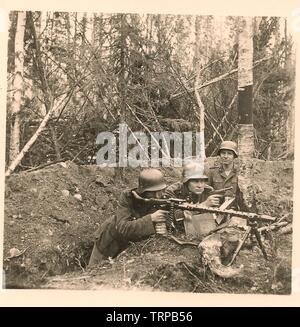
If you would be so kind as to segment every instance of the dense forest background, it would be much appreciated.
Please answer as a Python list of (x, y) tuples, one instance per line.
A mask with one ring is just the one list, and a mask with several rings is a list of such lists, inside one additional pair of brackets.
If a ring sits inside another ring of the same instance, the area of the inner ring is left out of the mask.
[[(17, 170), (31, 169), (49, 163), (67, 160), (80, 164), (94, 163), (93, 158), (97, 153), (96, 138), (101, 131), (111, 131), (118, 135), (119, 123), (126, 122), (130, 131), (198, 131), (201, 118), (196, 93), (201, 96), (202, 104), (205, 108), (205, 144), (207, 156), (215, 155), (219, 143), (224, 139), (237, 140), (238, 114), (237, 110), (238, 80), (237, 72), (238, 60), (238, 17), (155, 15), (48, 12), (11, 12), (8, 45), (7, 133), (6, 162), (7, 167), (41, 126), (45, 117), (49, 115), (40, 133), (18, 166)], [(295, 64), (294, 47), (287, 20), (279, 17), (254, 17), (253, 23), (253, 123), (255, 130), (255, 157), (266, 160), (293, 159), (294, 131), (294, 110)]]

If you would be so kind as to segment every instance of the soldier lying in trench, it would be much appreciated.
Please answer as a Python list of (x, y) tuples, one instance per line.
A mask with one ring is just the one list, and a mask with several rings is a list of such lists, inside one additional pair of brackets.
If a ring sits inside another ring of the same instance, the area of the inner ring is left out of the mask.
[[(155, 233), (162, 234), (167, 234), (165, 222), (169, 215), (168, 211), (155, 208), (152, 204), (147, 204), (146, 200), (152, 198), (157, 199), (162, 198), (163, 192), (167, 186), (164, 180), (163, 175), (158, 169), (145, 169), (140, 174), (137, 188), (123, 192), (120, 198), (119, 205), (114, 216), (106, 220), (95, 233), (95, 242), (89, 262), (89, 266), (97, 264), (109, 257), (113, 258), (126, 249), (129, 243), (144, 239)], [(173, 191), (176, 196), (179, 196), (178, 192), (182, 192), (181, 196), (189, 198), (195, 203), (201, 203), (207, 207), (219, 204), (218, 196), (208, 196), (208, 191), (213, 189), (201, 181), (199, 185), (195, 179), (200, 174), (197, 170), (198, 167), (196, 163), (195, 172), (187, 170), (188, 174), (184, 178), (184, 183), (177, 190), (177, 186), (169, 188), (168, 192), (169, 196)], [(198, 193), (198, 189), (202, 190), (203, 185), (206, 191), (202, 194)], [(181, 209), (178, 214), (182, 215)]]
[[(116, 211), (115, 215), (105, 221), (96, 232), (94, 245), (88, 266), (90, 267), (101, 262), (109, 257), (113, 258), (126, 249), (130, 241), (136, 241), (144, 239), (155, 233), (163, 233), (165, 229), (164, 224), (168, 213), (167, 211), (158, 209), (144, 203), (142, 199), (153, 198), (162, 198), (162, 192), (166, 187), (163, 175), (158, 169), (146, 169), (140, 172), (139, 178), (138, 187), (132, 190), (128, 190), (123, 192), (120, 198), (119, 206)], [(136, 198), (133, 194), (134, 191), (141, 199)]]
[[(160, 201), (163, 196), (162, 192), (166, 187), (162, 173), (155, 169), (148, 169), (141, 172), (139, 179), (139, 188), (123, 192), (116, 215), (106, 221), (99, 229), (96, 234), (96, 238), (92, 254), (90, 259), (89, 266), (96, 264), (109, 257), (114, 257), (127, 248), (130, 241), (137, 241), (147, 237), (155, 233), (167, 235), (166, 221), (170, 219), (170, 213), (165, 210), (158, 210), (149, 199), (158, 199), (155, 201)], [(209, 266), (212, 271), (223, 277), (232, 277), (239, 273), (240, 271), (224, 265), (238, 244), (240, 239), (245, 235), (246, 226), (245, 219), (236, 219), (230, 219), (227, 226), (204, 238), (199, 245), (199, 249), (202, 255), (202, 260), (204, 264)], [(215, 207), (219, 205), (220, 199), (220, 194), (210, 195), (212, 188), (206, 184), (208, 179), (203, 170), (203, 165), (196, 162), (191, 162), (184, 167), (183, 174), (182, 183), (176, 183), (167, 188), (164, 197), (178, 198), (199, 205), (203, 208)], [(198, 226), (205, 236), (218, 225), (212, 214), (206, 215), (205, 220), (202, 213)], [(181, 221), (184, 225), (183, 229), (187, 230), (191, 225), (190, 221), (195, 220), (189, 216), (190, 211), (175, 210), (174, 215), (175, 221)]]

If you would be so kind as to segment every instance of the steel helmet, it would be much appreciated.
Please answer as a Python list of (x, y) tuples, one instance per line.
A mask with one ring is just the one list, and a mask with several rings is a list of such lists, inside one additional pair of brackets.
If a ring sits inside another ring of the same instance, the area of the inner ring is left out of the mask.
[(219, 150), (218, 151), (218, 155), (220, 155), (220, 151), (223, 150), (229, 150), (233, 151), (236, 157), (238, 157), (238, 155), (237, 144), (235, 142), (231, 141), (223, 141), (220, 146)]
[(208, 178), (209, 177), (205, 174), (204, 167), (204, 163), (196, 162), (188, 162), (183, 168), (182, 178), (182, 182), (185, 183), (189, 180), (192, 179), (203, 179), (207, 180)]
[(138, 189), (138, 193), (141, 194), (147, 191), (159, 191), (165, 189), (167, 186), (164, 180), (163, 174), (159, 170), (151, 168), (152, 169), (146, 169), (140, 172), (138, 183), (139, 183)]

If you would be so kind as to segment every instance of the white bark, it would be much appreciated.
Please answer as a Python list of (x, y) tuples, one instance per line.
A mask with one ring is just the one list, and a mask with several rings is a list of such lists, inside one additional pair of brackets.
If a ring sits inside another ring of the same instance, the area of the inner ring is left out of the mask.
[(238, 68), (238, 87), (239, 89), (249, 85), (253, 85), (253, 68), (252, 70), (253, 64), (253, 31), (252, 33), (253, 26), (251, 17), (244, 17), (240, 18), (240, 22), (239, 27), (240, 27), (239, 34), (239, 45)]
[[(293, 98), (289, 99), (287, 102), (289, 108), (288, 113), (288, 115), (286, 123), (286, 128), (287, 138), (286, 142), (287, 146), (287, 157), (292, 158), (294, 154), (294, 148), (295, 126), (295, 98), (293, 95)], [(285, 69), (291, 71), (293, 70), (293, 64), (291, 63), (295, 62), (295, 48), (292, 48), (292, 52), (291, 56), (287, 57), (287, 50), (286, 48), (285, 57)], [(287, 20), (285, 18), (284, 25), (284, 30), (286, 46), (287, 46), (288, 39), (287, 28), (288, 28), (287, 24)], [(292, 89), (295, 89), (295, 82), (293, 82)]]
[(293, 156), (294, 152), (294, 145), (295, 125), (295, 105), (293, 100), (288, 102), (289, 103), (289, 107), (288, 118), (286, 122), (287, 140), (287, 155), (289, 156)]
[(238, 127), (238, 141), (239, 157), (242, 158), (253, 158), (254, 152), (254, 131), (253, 124), (239, 124)]
[[(238, 91), (244, 96), (242, 91), (244, 91), (246, 87), (253, 85), (253, 26), (251, 17), (241, 17), (239, 21), (239, 46), (238, 53), (239, 51), (238, 62)], [(238, 137), (239, 155), (240, 157), (251, 158), (254, 156), (254, 152), (255, 148), (254, 143), (254, 131), (253, 124), (240, 124), (239, 127)], [(248, 99), (245, 104), (246, 106), (245, 110), (247, 110), (247, 106), (249, 105), (249, 110), (250, 112), (250, 107)]]
[(12, 120), (10, 134), (10, 143), (9, 158), (9, 162), (11, 162), (15, 159), (18, 154), (20, 150), (20, 113), (22, 101), (23, 88), (24, 52), (24, 38), (26, 18), (26, 12), (18, 12), (17, 26), (16, 30), (15, 41), (15, 67), (13, 85), (13, 99), (11, 107)]
[(199, 109), (199, 125), (200, 141), (201, 139), (200, 145), (200, 149), (199, 157), (204, 160), (205, 158), (205, 136), (204, 132), (205, 126), (205, 108), (199, 94), (197, 90), (197, 80), (196, 78), (195, 87), (195, 94), (197, 101)]
[(93, 28), (94, 14), (90, 13), (87, 13), (86, 16), (86, 33), (85, 35), (87, 40), (92, 44), (93, 38)]
[(45, 100), (44, 104), (46, 108), (47, 113), (42, 121), (40, 125), (34, 134), (19, 153), (13, 159), (5, 173), (6, 178), (10, 175), (20, 163), (23, 158), (28, 151), (35, 142), (45, 127), (48, 121), (55, 109), (54, 100), (48, 86), (44, 71), (43, 64), (40, 57), (40, 48), (36, 33), (35, 28), (33, 21), (32, 13), (30, 11), (29, 16), (29, 22), (32, 26), (31, 27), (32, 34), (34, 38), (35, 45), (36, 51), (36, 55), (37, 63), (44, 94)]
[(196, 76), (194, 88), (195, 94), (199, 110), (199, 123), (200, 141), (201, 139), (200, 146), (200, 151), (199, 155), (202, 160), (206, 159), (205, 158), (205, 137), (204, 133), (205, 127), (205, 108), (202, 101), (199, 93), (197, 89), (199, 85), (200, 75), (201, 70), (200, 63), (200, 46), (201, 24), (200, 17), (198, 16), (196, 17), (195, 26), (195, 64)]
[(43, 34), (47, 26), (47, 12), (43, 11), (41, 12), (40, 21), (40, 30), (36, 32), (39, 37), (42, 32)]
[(96, 40), (97, 26), (96, 21), (97, 23), (97, 14), (95, 14), (97, 13), (93, 14), (92, 20), (92, 24), (91, 39), (91, 45), (94, 47), (96, 43), (95, 40)]

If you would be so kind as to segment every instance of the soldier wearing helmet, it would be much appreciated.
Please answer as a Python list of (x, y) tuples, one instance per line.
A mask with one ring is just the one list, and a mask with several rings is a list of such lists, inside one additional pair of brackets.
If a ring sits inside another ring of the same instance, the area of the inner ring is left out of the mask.
[(218, 153), (220, 160), (219, 164), (211, 168), (209, 174), (209, 178), (208, 183), (216, 190), (232, 186), (234, 188), (230, 191), (226, 192), (225, 196), (230, 197), (234, 197), (237, 191), (237, 169), (234, 163), (234, 159), (238, 157), (237, 144), (231, 141), (225, 141), (221, 143)]
[(183, 199), (187, 199), (189, 202), (198, 203), (202, 203), (208, 206), (214, 206), (218, 205), (218, 196), (208, 196), (208, 193), (214, 189), (207, 184), (208, 180), (208, 177), (204, 170), (204, 163), (199, 162), (194, 160), (195, 161), (190, 161), (183, 166), (182, 178), (181, 182), (174, 183), (166, 189), (165, 194), (169, 197), (174, 197)]
[[(217, 206), (219, 205), (219, 201), (220, 195), (208, 195), (214, 189), (207, 184), (208, 180), (208, 177), (204, 170), (204, 163), (199, 162), (194, 160), (195, 161), (190, 161), (183, 166), (182, 178), (181, 182), (174, 183), (167, 188), (165, 192), (166, 197), (170, 198), (174, 198), (185, 199), (189, 202), (201, 204), (206, 207)], [(175, 219), (178, 220), (183, 216), (182, 210), (176, 210), (175, 215)]]
[(96, 233), (94, 247), (89, 262), (89, 266), (96, 264), (109, 257), (115, 257), (127, 247), (130, 241), (137, 241), (148, 237), (157, 232), (155, 224), (166, 222), (167, 211), (154, 209), (153, 206), (149, 206), (134, 196), (135, 192), (139, 197), (146, 198), (161, 198), (163, 191), (166, 187), (163, 175), (158, 169), (146, 169), (140, 172), (138, 183), (138, 187), (130, 190), (124, 191), (121, 195), (118, 208), (115, 215), (104, 222)]
[(213, 167), (211, 167), (208, 176), (208, 184), (216, 190), (225, 188), (233, 186), (233, 188), (225, 193), (225, 198), (234, 197), (236, 198), (236, 204), (240, 210), (246, 210), (246, 208), (240, 191), (238, 185), (238, 168), (236, 164), (234, 159), (238, 157), (238, 151), (236, 142), (230, 141), (223, 141), (220, 146), (218, 151), (219, 159), (219, 164), (217, 164)]

